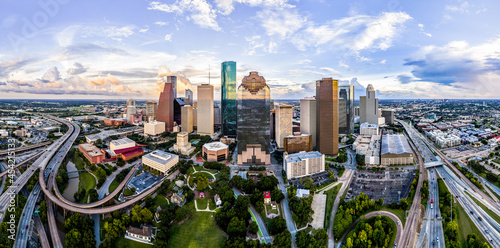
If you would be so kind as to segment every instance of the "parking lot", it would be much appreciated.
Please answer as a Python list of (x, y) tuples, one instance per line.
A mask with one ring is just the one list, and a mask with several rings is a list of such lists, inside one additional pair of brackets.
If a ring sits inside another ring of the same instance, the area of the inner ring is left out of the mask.
[(407, 197), (412, 182), (415, 177), (415, 170), (408, 170), (410, 171), (398, 172), (391, 172), (387, 171), (383, 172), (369, 172), (357, 171), (354, 175), (353, 180), (346, 196), (346, 201), (362, 193), (368, 195), (371, 199), (376, 200), (382, 198), (385, 204), (396, 202), (401, 198)]
[(301, 182), (301, 179), (304, 180), (304, 178), (311, 178), (313, 181), (314, 185), (318, 186), (329, 182), (333, 180), (328, 177), (328, 171), (324, 171), (316, 174), (304, 177), (292, 179), (289, 179), (288, 181), (290, 185), (293, 185), (298, 188), (304, 188)]
[(161, 178), (153, 175), (145, 171), (143, 173), (131, 179), (130, 183), (127, 186), (135, 188), (137, 193), (139, 194), (150, 187), (151, 186), (156, 184)]

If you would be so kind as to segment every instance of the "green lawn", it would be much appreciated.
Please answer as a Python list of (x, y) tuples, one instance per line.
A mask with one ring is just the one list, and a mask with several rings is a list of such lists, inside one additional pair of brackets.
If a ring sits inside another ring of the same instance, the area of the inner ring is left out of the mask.
[(324, 192), (327, 196), (326, 206), (325, 211), (325, 228), (328, 228), (330, 224), (330, 222), (331, 214), (335, 199), (336, 198), (339, 191), (342, 186), (342, 183), (339, 183), (339, 184), (332, 188)]
[(79, 170), (83, 170), (85, 166), (85, 163), (79, 155), (75, 152), (71, 160), (75, 165), (75, 167)]
[(194, 166), (197, 172), (198, 171), (208, 171), (215, 174), (215, 173), (219, 172), (218, 171), (210, 169), (203, 168), (202, 166), (197, 165), (195, 166)]
[(265, 205), (266, 211), (267, 209), (267, 214), (272, 214), (270, 213), (278, 214), (278, 208), (277, 208), (273, 210), (271, 205)]
[(196, 201), (198, 208), (198, 209), (203, 210), (201, 209), (206, 209), (207, 207), (207, 206), (209, 199), (207, 199), (206, 197), (202, 199), (201, 198), (197, 198)]
[(116, 240), (115, 245), (115, 247), (120, 248), (152, 248), (153, 246), (151, 245), (127, 239), (123, 236), (121, 236)]
[(500, 194), (499, 196), (496, 192), (495, 194), (495, 191), (492, 190), (491, 187), (490, 187), (485, 184), (485, 185), (493, 194), (494, 195), (496, 196), (494, 197), (498, 197), (496, 198), (500, 200)]
[(404, 217), (404, 211), (400, 209), (393, 209), (385, 207), (383, 207), (379, 210), (381, 210), (393, 213), (394, 214), (402, 221), (402, 222), (403, 227), (406, 221), (406, 219)]
[(130, 189), (126, 188), (123, 193), (125, 197), (126, 196), (131, 196), (133, 193)]
[(454, 204), (455, 213), (459, 213), (454, 217), (458, 221), (459, 231), (459, 236), (460, 242), (463, 248), (467, 248), (467, 235), (475, 232), (482, 241), (483, 242), (487, 242), (486, 240), (475, 224), (473, 222), (460, 204)]
[(159, 206), (163, 209), (165, 209), (169, 203), (168, 202), (165, 198), (165, 196), (160, 194), (155, 197), (155, 206)]
[(116, 178), (112, 181), (112, 182), (109, 187), (108, 192), (111, 193), (119, 186), (120, 182), (118, 182)]
[(498, 223), (500, 223), (500, 216), (499, 216), (489, 208), (472, 196), (467, 192), (464, 192), (479, 206), (492, 218)]
[(193, 175), (195, 175), (195, 176), (200, 174), (204, 174), (208, 179), (213, 179), (213, 176), (210, 174), (206, 172), (202, 171), (203, 172), (199, 172)]
[(223, 242), (226, 238), (226, 234), (222, 230), (217, 227), (212, 212), (196, 212), (187, 221), (180, 225), (176, 224), (173, 224), (170, 229), (170, 234), (171, 236), (168, 243), (168, 247), (177, 248), (207, 248), (211, 247), (216, 248), (222, 247)]
[(86, 203), (88, 195), (88, 190), (95, 188), (96, 184), (96, 181), (94, 177), (89, 173), (85, 171), (84, 172), (80, 172), (79, 177), (79, 191), (83, 190), (86, 192), (85, 196), (82, 200), (82, 203)]

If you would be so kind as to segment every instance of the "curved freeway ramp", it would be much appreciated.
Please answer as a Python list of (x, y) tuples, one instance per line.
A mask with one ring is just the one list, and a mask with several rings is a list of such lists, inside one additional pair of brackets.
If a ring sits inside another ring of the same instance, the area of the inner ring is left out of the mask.
[[(20, 163), (16, 164), (17, 165), (12, 168), (13, 169), (15, 169), (25, 164), (35, 158), (43, 154), (46, 151), (42, 151), (29, 158), (25, 160)], [(0, 173), (0, 178), (4, 176), (8, 173), (10, 169), (8, 169)]]

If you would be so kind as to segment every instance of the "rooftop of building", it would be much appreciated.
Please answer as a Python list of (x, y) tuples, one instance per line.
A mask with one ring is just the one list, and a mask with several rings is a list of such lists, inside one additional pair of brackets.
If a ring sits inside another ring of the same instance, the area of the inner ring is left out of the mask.
[(144, 225), (143, 224), (142, 228), (138, 228), (130, 226), (127, 228), (127, 232), (130, 233), (142, 236), (150, 237), (152, 234), (152, 229), (150, 226)]
[(216, 151), (221, 150), (228, 149), (228, 145), (225, 144), (221, 142), (210, 142), (212, 143), (207, 143), (203, 145), (207, 150)]
[(135, 141), (132, 140), (126, 137), (121, 139), (111, 141), (110, 143), (116, 146), (124, 145), (134, 143), (135, 145)]
[(313, 151), (309, 152), (301, 152), (293, 154), (289, 154), (286, 160), (286, 162), (299, 162), (305, 159), (311, 159), (321, 157), (322, 155), (324, 155), (317, 151)]
[(164, 122), (158, 121), (154, 120), (156, 121), (149, 122), (145, 124), (152, 125), (162, 125), (160, 124), (164, 125), (166, 123)]
[(177, 157), (179, 156), (177, 155), (165, 152), (161, 150), (156, 150), (143, 156), (143, 162), (145, 157), (146, 158), (158, 163), (166, 165), (164, 164), (166, 164)]
[(412, 153), (412, 151), (408, 142), (405, 136), (403, 135), (383, 135), (382, 138), (382, 145), (381, 154), (408, 154)]
[(83, 148), (90, 156), (95, 157), (93, 156), (98, 156), (103, 155), (103, 154), (100, 149), (93, 145), (94, 144), (87, 143), (82, 144), (78, 145)]
[(373, 124), (366, 122), (360, 124), (360, 128), (378, 128), (378, 125), (377, 124)]

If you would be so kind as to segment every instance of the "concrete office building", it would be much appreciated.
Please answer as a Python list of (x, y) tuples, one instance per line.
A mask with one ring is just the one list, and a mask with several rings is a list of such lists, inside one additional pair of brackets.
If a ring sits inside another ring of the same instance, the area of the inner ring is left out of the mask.
[(171, 79), (170, 82), (165, 82), (163, 91), (160, 94), (157, 111), (157, 120), (165, 123), (165, 130), (169, 132), (173, 132), (174, 120), (174, 100), (175, 98), (174, 93), (175, 89), (171, 81), (177, 81)]
[(292, 105), (279, 104), (275, 104), (275, 109), (274, 107), (275, 112), (276, 122), (275, 140), (278, 148), (283, 148), (284, 144), (284, 139), (285, 137), (293, 134), (293, 127), (292, 120), (293, 112)]
[(236, 92), (236, 71), (236, 62), (232, 61), (226, 61), (221, 64), (221, 108), (222, 134), (226, 136), (232, 137), (236, 137), (237, 129), (237, 119)]
[(114, 151), (115, 150), (117, 150), (129, 148), (136, 146), (136, 142), (126, 137), (121, 139), (111, 141), (110, 144), (109, 148)]
[(228, 156), (229, 150), (227, 145), (221, 142), (210, 142), (212, 143), (207, 143), (203, 145), (202, 150), (202, 155), (205, 160), (210, 162), (213, 161), (221, 161), (226, 160)]
[(366, 96), (360, 96), (360, 123), (368, 122), (368, 123), (380, 125), (384, 125), (385, 121), (383, 117), (379, 117), (378, 104), (378, 98), (376, 98), (376, 93), (372, 84), (369, 84), (366, 90)]
[(393, 125), (394, 123), (394, 109), (382, 109), (381, 111), (381, 115), (385, 120), (385, 124), (388, 125)]
[(179, 153), (186, 155), (187, 155), (194, 151), (196, 147), (192, 147), (190, 142), (189, 141), (189, 136), (187, 132), (179, 132), (177, 135), (176, 145), (175, 143), (172, 149)]
[(307, 176), (325, 171), (325, 156), (319, 152), (316, 151), (312, 152), (303, 152), (291, 154), (284, 153), (284, 163), (283, 168), (286, 172), (288, 179)]
[(181, 116), (182, 121), (181, 124), (181, 131), (184, 132), (190, 133), (193, 132), (193, 107), (189, 105), (184, 105), (182, 108), (181, 113), (182, 111)]
[(371, 124), (367, 122), (360, 124), (360, 135), (378, 135), (379, 131), (379, 126), (375, 124)]
[(131, 116), (136, 114), (137, 113), (135, 100), (131, 99), (130, 98), (127, 102), (126, 117), (127, 120), (130, 124)]
[(300, 132), (304, 134), (311, 134), (312, 138), (312, 146), (316, 148), (316, 98), (312, 97), (308, 98), (307, 97), (305, 98), (300, 100)]
[(154, 122), (145, 123), (144, 126), (144, 134), (152, 136), (155, 136), (161, 134), (165, 132), (165, 123), (157, 121), (152, 121)]
[(197, 116), (197, 133), (201, 135), (212, 135), (214, 132), (214, 89), (213, 85), (207, 84), (201, 84), (198, 88), (197, 97), (198, 101)]
[(259, 75), (257, 71), (252, 71), (249, 75), (244, 77), (241, 84), (238, 88), (237, 119), (238, 126), (237, 131), (238, 142), (237, 153), (238, 151), (237, 159), (238, 165), (269, 165), (271, 162), (269, 147), (270, 149), (270, 89), (263, 77)]
[(294, 133), (293, 135), (287, 136), (284, 139), (284, 152), (286, 152), (289, 154), (297, 153), (303, 151), (307, 152), (312, 151), (313, 146), (312, 145), (312, 135), (308, 134)]
[(220, 127), (222, 123), (221, 120), (221, 108), (218, 106), (214, 106), (214, 125)]
[(365, 164), (370, 165), (376, 165), (380, 164), (380, 135), (359, 135), (353, 144), (353, 148), (355, 149), (356, 153), (361, 155), (365, 155)]
[(104, 161), (105, 157), (105, 153), (101, 150), (92, 144), (88, 143), (83, 143), (85, 144), (79, 144), (79, 150), (90, 163), (93, 164), (101, 163)]
[(334, 80), (331, 78), (324, 78), (316, 82), (316, 115), (317, 119), (316, 124), (316, 132), (317, 148), (320, 153), (332, 156), (336, 156), (338, 153), (338, 139), (339, 135), (338, 118), (338, 80)]
[(407, 140), (404, 135), (382, 135), (381, 158), (381, 165), (389, 166), (390, 165), (405, 165), (414, 164), (413, 153)]
[(352, 134), (354, 131), (354, 85), (342, 85), (337, 88), (339, 88), (339, 133), (346, 134)]
[(168, 170), (179, 162), (179, 156), (174, 154), (168, 153), (161, 150), (156, 150), (143, 156), (142, 159), (143, 164), (149, 166), (149, 167), (158, 171), (162, 174), (165, 175), (168, 171)]
[(155, 101), (148, 101), (146, 104), (146, 115), (148, 118), (151, 117), (156, 118), (157, 108), (157, 102)]

